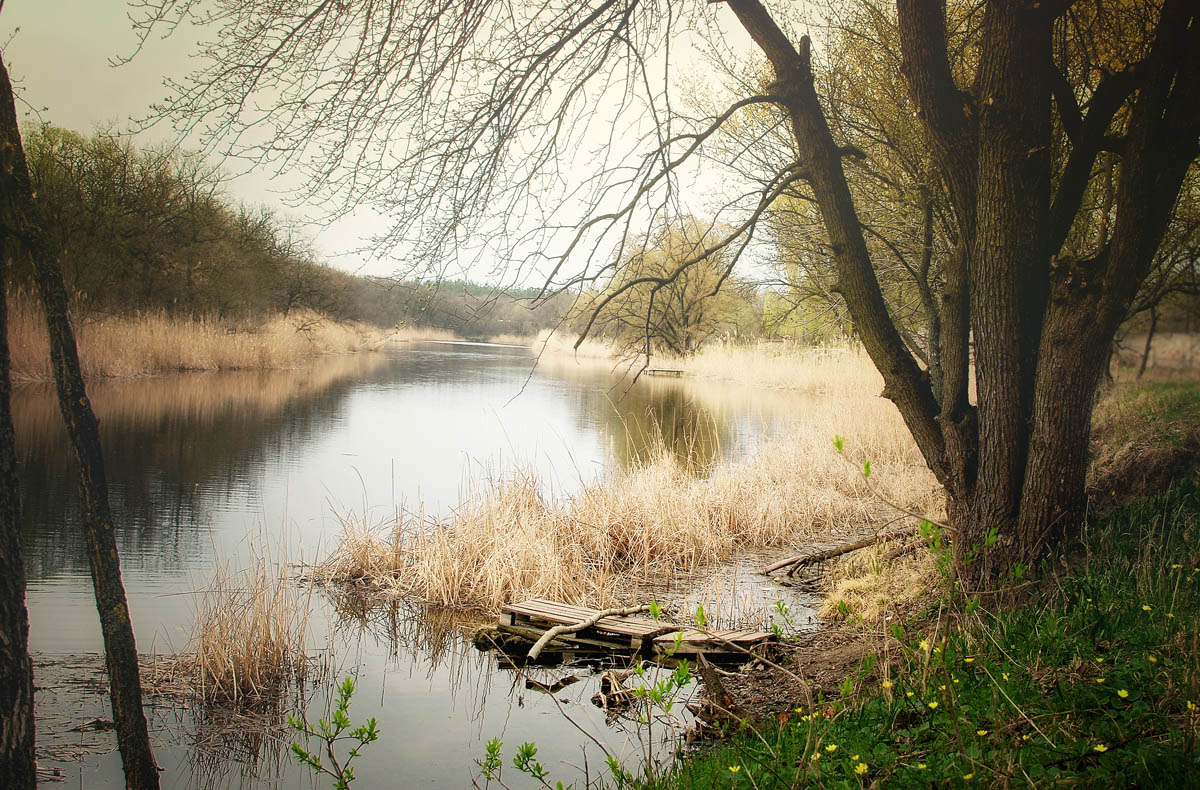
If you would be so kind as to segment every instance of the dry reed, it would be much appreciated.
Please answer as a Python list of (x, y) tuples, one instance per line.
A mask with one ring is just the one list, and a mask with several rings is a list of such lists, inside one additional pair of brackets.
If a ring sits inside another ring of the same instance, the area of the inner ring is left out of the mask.
[[(451, 338), (450, 333), (433, 330), (408, 329), (385, 331), (364, 324), (335, 322), (308, 311), (294, 311), (287, 316), (277, 316), (261, 322), (237, 324), (212, 318), (173, 317), (161, 312), (131, 317), (115, 316), (75, 322), (75, 331), (84, 377), (136, 377), (172, 371), (262, 370), (294, 367), (313, 355), (377, 349), (389, 344), (419, 339)], [(12, 378), (18, 381), (43, 381), (52, 379), (48, 338), (39, 306), (29, 298), (19, 295), (10, 298), (8, 323)]]
[(830, 577), (831, 589), (818, 612), (820, 617), (831, 620), (850, 615), (857, 615), (868, 621), (877, 619), (925, 596), (941, 582), (932, 553), (923, 545), (902, 556), (886, 560), (885, 554), (898, 546), (894, 543), (881, 544), (851, 553), (832, 562)]
[(800, 542), (821, 533), (861, 531), (891, 515), (866, 489), (856, 472), (833, 450), (833, 434), (844, 435), (851, 461), (872, 460), (874, 485), (891, 500), (922, 512), (936, 512), (938, 501), (933, 480), (892, 404), (863, 387), (865, 359), (853, 355), (834, 364), (818, 360), (808, 370), (792, 371), (793, 383), (815, 376), (808, 388), (822, 391), (822, 397), (798, 400), (790, 434), (767, 444), (751, 459), (712, 470), (706, 478), (693, 477), (667, 451), (629, 470), (615, 471), (567, 499), (551, 497), (531, 474), (521, 473), (477, 488), (451, 518), (429, 525), (419, 516), (405, 516), (388, 528), (371, 530), (360, 524), (349, 524), (335, 553), (317, 569), (316, 576), (327, 581), (360, 583), (440, 605), (493, 610), (511, 599), (538, 597), (604, 606), (639, 583), (718, 562), (750, 548)]
[(185, 652), (162, 662), (156, 673), (155, 685), (169, 684), (195, 698), (222, 701), (276, 699), (296, 682), (303, 679), (310, 667), (306, 647), (310, 592), (297, 587), (282, 568), (274, 566), (265, 557), (253, 556), (250, 567), (236, 574), (219, 567), (211, 584), (205, 591), (197, 609), (190, 645)]

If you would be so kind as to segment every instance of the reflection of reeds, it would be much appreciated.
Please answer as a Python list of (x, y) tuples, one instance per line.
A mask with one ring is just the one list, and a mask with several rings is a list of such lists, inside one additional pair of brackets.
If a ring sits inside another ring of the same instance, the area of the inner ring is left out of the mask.
[[(211, 318), (173, 317), (161, 312), (131, 317), (115, 316), (77, 323), (75, 330), (84, 377), (130, 377), (185, 370), (263, 370), (293, 367), (312, 355), (379, 348), (388, 343), (425, 338), (453, 338), (452, 334), (436, 330), (385, 331), (359, 323), (338, 323), (307, 311), (294, 311), (287, 316), (278, 316), (257, 322), (236, 324)], [(37, 381), (52, 380), (48, 340), (38, 304), (20, 294), (10, 299), (9, 332), (12, 377), (16, 380)]]
[[(387, 355), (366, 353), (325, 357), (317, 364), (276, 371), (233, 371), (163, 376), (139, 379), (109, 379), (92, 382), (88, 389), (89, 400), (101, 423), (107, 426), (156, 424), (174, 418), (184, 418), (207, 424), (226, 414), (255, 415), (264, 419), (277, 413), (291, 401), (316, 396), (338, 383), (367, 376), (387, 363)], [(57, 398), (51, 386), (27, 383), (17, 389), (14, 419), (18, 441), (30, 446), (36, 439), (59, 429), (62, 420)]]
[(237, 574), (218, 568), (198, 607), (189, 647), (184, 654), (160, 660), (155, 672), (154, 684), (159, 687), (169, 686), (186, 695), (205, 700), (231, 701), (277, 699), (308, 673), (309, 661), (306, 651), (307, 624), (311, 592), (298, 588), (282, 570), (275, 568), (266, 558), (255, 556), (250, 567)]
[(826, 370), (832, 379), (822, 384), (824, 397), (798, 400), (791, 433), (766, 445), (750, 460), (713, 469), (707, 478), (697, 478), (666, 452), (591, 484), (567, 501), (551, 499), (531, 475), (521, 473), (480, 488), (451, 518), (429, 526), (421, 517), (406, 517), (386, 534), (359, 525), (348, 527), (336, 552), (320, 567), (318, 575), (330, 581), (358, 583), (437, 604), (493, 610), (510, 599), (542, 597), (595, 606), (608, 604), (633, 583), (723, 560), (748, 548), (781, 544), (832, 531), (861, 531), (888, 514), (835, 453), (831, 440), (835, 432), (846, 437), (847, 454), (857, 461), (871, 459), (875, 486), (891, 500), (921, 511), (937, 509), (933, 481), (892, 405), (863, 389), (865, 358), (852, 354)]

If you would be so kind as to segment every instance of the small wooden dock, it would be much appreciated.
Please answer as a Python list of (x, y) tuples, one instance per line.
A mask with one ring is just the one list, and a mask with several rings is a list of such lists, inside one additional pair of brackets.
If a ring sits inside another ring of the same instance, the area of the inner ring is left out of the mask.
[(642, 371), (643, 374), (653, 376), (664, 376), (679, 377), (683, 376), (684, 372), (682, 369), (654, 368), (647, 368)]
[[(550, 649), (576, 651), (584, 650), (629, 652), (654, 657), (677, 656), (692, 659), (702, 653), (709, 661), (746, 661), (753, 652), (776, 639), (772, 633), (752, 630), (700, 630), (674, 623), (642, 616), (623, 615), (603, 617), (589, 628), (556, 637)], [(541, 599), (535, 599), (503, 606), (498, 625), (499, 630), (535, 642), (548, 630), (556, 626), (580, 624), (596, 616), (600, 610)]]

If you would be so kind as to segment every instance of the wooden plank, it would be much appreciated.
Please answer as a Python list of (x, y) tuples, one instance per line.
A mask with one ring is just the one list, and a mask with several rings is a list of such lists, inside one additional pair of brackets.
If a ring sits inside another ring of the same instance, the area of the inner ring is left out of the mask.
[[(692, 643), (704, 643), (719, 647), (724, 641), (740, 644), (753, 643), (774, 639), (774, 635), (768, 632), (745, 630), (711, 631), (707, 632), (690, 629), (682, 629), (683, 636), (682, 640), (685, 644)], [(675, 633), (658, 636), (655, 640), (656, 643), (669, 643), (675, 641)]]
[[(568, 634), (553, 640), (547, 648), (546, 652), (557, 652), (566, 649), (578, 650), (582, 646), (587, 645), (604, 651), (623, 650), (626, 646), (623, 640), (619, 641), (611, 639), (581, 637), (577, 634)], [(502, 625), (498, 628), (502, 632), (519, 636), (532, 642), (536, 642), (543, 634), (545, 629), (533, 628), (521, 625), (506, 626)]]
[[(595, 614), (599, 610), (537, 599), (516, 604), (508, 604), (503, 607), (503, 612), (544, 620), (556, 624), (575, 624)], [(647, 639), (668, 631), (677, 630), (678, 626), (650, 619), (627, 616), (623, 617), (606, 617), (597, 622), (595, 629), (629, 636)]]

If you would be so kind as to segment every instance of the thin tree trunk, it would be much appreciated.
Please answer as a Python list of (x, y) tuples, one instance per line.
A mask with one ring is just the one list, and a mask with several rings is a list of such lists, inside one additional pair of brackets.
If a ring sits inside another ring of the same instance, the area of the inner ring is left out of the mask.
[(1139, 381), (1144, 374), (1148, 364), (1149, 355), (1151, 351), (1152, 341), (1156, 330), (1157, 318), (1157, 311), (1153, 306), (1150, 310), (1150, 322), (1144, 346), (1142, 357), (1136, 377)]
[(98, 424), (86, 394), (73, 333), (67, 314), (67, 296), (57, 259), (51, 255), (37, 219), (7, 71), (0, 59), (0, 142), (12, 164), (0, 174), (0, 192), (7, 197), (9, 213), (2, 219), (31, 260), (38, 289), (44, 304), (51, 349), (51, 355), (60, 406), (80, 469), (83, 505), (82, 519), (95, 595), (104, 640), (112, 707), (127, 789), (145, 790), (159, 787), (158, 772), (150, 747), (146, 721), (142, 706), (137, 650), (121, 575), (115, 535), (110, 510)]
[[(7, 228), (0, 224), (0, 776), (13, 790), (33, 790), (36, 785), (35, 740), (32, 668), (28, 652), (28, 617), (25, 602), (25, 582), (19, 522), (20, 508), (11, 407), (10, 360), (7, 333), (7, 307), (5, 295), (13, 241), (8, 235)], [(0, 151), (0, 168), (5, 168), (11, 161), (11, 153)]]

